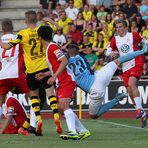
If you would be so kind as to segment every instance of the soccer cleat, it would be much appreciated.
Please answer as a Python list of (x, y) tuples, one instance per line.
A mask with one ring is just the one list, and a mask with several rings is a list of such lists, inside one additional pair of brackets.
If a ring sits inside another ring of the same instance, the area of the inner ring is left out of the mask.
[(22, 127), (21, 126), (18, 130), (18, 133), (22, 135), (29, 136), (30, 135), (28, 131)]
[(79, 140), (80, 138), (79, 134), (71, 132), (69, 132), (66, 134), (60, 135), (60, 138), (66, 140), (72, 139), (73, 140)]
[(144, 110), (138, 109), (136, 111), (136, 119), (137, 119), (141, 118), (144, 113)]
[(115, 99), (119, 100), (119, 101), (128, 96), (128, 94), (123, 92), (121, 93), (117, 93), (115, 97)]
[(144, 128), (147, 124), (146, 119), (147, 121), (148, 115), (146, 113), (144, 117), (141, 117), (141, 127)]
[(29, 126), (28, 131), (30, 133), (35, 134), (36, 132), (36, 128), (32, 126)]
[(79, 140), (82, 140), (87, 138), (90, 137), (91, 134), (90, 131), (86, 131), (85, 133), (79, 133)]
[(37, 136), (39, 136), (41, 134), (42, 136), (42, 130), (43, 122), (42, 121), (38, 121), (37, 123), (36, 130), (35, 131)]
[(62, 133), (62, 127), (60, 122), (61, 121), (57, 119), (57, 120), (54, 121), (56, 128), (57, 133), (60, 134)]

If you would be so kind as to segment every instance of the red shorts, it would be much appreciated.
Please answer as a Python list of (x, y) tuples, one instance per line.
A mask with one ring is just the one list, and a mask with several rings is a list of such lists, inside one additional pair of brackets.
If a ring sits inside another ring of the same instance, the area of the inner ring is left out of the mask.
[(23, 76), (18, 78), (14, 78), (8, 79), (0, 80), (0, 95), (4, 95), (8, 93), (13, 87), (18, 87), (20, 90), (21, 91), (24, 93), (29, 93), (28, 84), (27, 86), (26, 76)]
[(129, 77), (133, 76), (137, 78), (138, 80), (140, 78), (143, 72), (143, 65), (139, 65), (137, 66), (136, 66), (126, 71), (122, 74), (122, 77), (124, 82), (124, 86), (127, 87), (128, 87), (128, 85)]
[(18, 132), (19, 127), (15, 127), (12, 123), (10, 124), (9, 125), (5, 131), (4, 130), (4, 134), (17, 134)]
[(57, 99), (66, 98), (74, 98), (74, 90), (76, 86), (75, 82), (72, 81), (68, 82), (70, 81), (66, 81), (62, 83), (61, 82), (58, 88), (57, 89), (57, 93), (56, 91), (57, 97)]

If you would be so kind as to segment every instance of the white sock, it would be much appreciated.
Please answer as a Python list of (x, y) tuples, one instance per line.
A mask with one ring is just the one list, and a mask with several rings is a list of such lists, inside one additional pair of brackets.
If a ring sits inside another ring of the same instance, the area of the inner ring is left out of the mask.
[(35, 129), (36, 127), (36, 125), (37, 121), (36, 116), (32, 108), (32, 107), (31, 105), (30, 112), (30, 126), (34, 127)]
[(85, 133), (87, 130), (83, 125), (78, 118), (76, 114), (75, 113), (75, 117), (76, 129), (78, 133)]
[(2, 107), (0, 105), (0, 119), (2, 116)]
[(69, 131), (72, 132), (76, 133), (75, 120), (75, 115), (73, 111), (71, 110), (73, 109), (68, 109), (64, 111), (64, 113), (66, 120), (67, 126)]
[(137, 109), (142, 109), (143, 110), (141, 99), (140, 97), (136, 97), (134, 98), (135, 104)]

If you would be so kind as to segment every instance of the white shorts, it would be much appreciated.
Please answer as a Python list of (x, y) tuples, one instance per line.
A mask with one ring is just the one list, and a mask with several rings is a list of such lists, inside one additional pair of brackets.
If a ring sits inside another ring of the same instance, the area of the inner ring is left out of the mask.
[(96, 115), (96, 114), (98, 111), (104, 100), (106, 87), (108, 86), (114, 74), (117, 69), (117, 64), (116, 66), (115, 62), (111, 62), (109, 63), (100, 70), (97, 70), (95, 73), (95, 80), (91, 88), (90, 92), (90, 96), (89, 113), (92, 115)]

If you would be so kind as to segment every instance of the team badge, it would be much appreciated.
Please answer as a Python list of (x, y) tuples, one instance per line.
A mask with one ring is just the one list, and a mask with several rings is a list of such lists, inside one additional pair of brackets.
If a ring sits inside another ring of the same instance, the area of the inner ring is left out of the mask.
[(58, 49), (54, 51), (54, 53), (58, 59), (64, 55), (62, 51)]
[(14, 114), (14, 107), (12, 106), (10, 107), (8, 107), (7, 112), (13, 114)]

